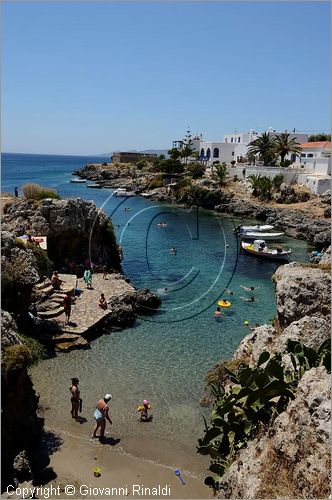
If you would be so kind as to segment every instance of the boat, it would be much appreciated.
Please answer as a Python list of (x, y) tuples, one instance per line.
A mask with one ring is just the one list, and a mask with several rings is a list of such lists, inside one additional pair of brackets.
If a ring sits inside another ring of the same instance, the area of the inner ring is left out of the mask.
[(147, 198), (149, 198), (153, 195), (150, 193), (141, 193), (141, 196)]
[(265, 240), (275, 240), (283, 238), (284, 234), (284, 232), (274, 233), (269, 233), (249, 232), (244, 232), (240, 234), (240, 237), (244, 239), (249, 239), (254, 240), (258, 238), (261, 238)]
[(86, 181), (86, 179), (74, 179), (76, 178), (72, 179), (69, 181), (72, 183), (85, 183)]
[(244, 251), (250, 255), (254, 255), (258, 257), (267, 259), (272, 260), (284, 261), (288, 261), (291, 254), (291, 249), (285, 250), (282, 248), (268, 248), (264, 240), (254, 240), (254, 243), (241, 242), (241, 246)]
[(114, 196), (121, 197), (129, 197), (134, 196), (134, 193), (132, 192), (127, 191), (125, 188), (118, 188), (113, 192)]
[(258, 231), (260, 232), (269, 231), (275, 228), (274, 227), (273, 225), (260, 225), (246, 226), (240, 225), (239, 228), (243, 231)]
[(102, 189), (103, 186), (98, 184), (88, 184), (87, 187), (89, 188)]

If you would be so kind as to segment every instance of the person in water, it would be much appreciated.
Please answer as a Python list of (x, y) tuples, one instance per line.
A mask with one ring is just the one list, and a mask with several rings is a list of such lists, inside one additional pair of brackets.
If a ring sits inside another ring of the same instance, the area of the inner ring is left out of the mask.
[(176, 255), (177, 253), (176, 247), (172, 247), (170, 250), (170, 252), (172, 255)]
[(247, 292), (253, 292), (254, 290), (260, 288), (258, 287), (255, 288), (254, 286), (247, 287), (243, 285), (241, 285), (239, 286)]
[(75, 377), (71, 379), (72, 382), (69, 388), (71, 395), (71, 414), (72, 418), (78, 419), (78, 414), (80, 403), (80, 392), (78, 386), (79, 382), (78, 378)]
[(96, 432), (100, 427), (100, 437), (101, 441), (104, 437), (105, 430), (106, 424), (106, 419), (112, 425), (112, 420), (110, 419), (109, 412), (109, 408), (108, 403), (112, 398), (112, 394), (106, 394), (103, 399), (100, 399), (97, 404), (95, 409), (94, 416), (96, 423), (92, 436), (92, 438), (97, 438)]
[(219, 318), (223, 316), (223, 313), (221, 312), (221, 308), (218, 306), (215, 312), (214, 311), (214, 316), (215, 318)]
[(256, 300), (254, 296), (252, 296), (249, 298), (243, 297), (241, 296), (240, 298), (245, 301), (248, 302), (255, 302)]
[(142, 405), (137, 408), (136, 413), (140, 412), (141, 413), (140, 418), (141, 421), (148, 421), (152, 418), (148, 416), (148, 410), (152, 408), (151, 407), (148, 400), (143, 400), (143, 401)]
[(226, 293), (230, 295), (233, 295), (233, 293), (230, 289), (226, 289)]

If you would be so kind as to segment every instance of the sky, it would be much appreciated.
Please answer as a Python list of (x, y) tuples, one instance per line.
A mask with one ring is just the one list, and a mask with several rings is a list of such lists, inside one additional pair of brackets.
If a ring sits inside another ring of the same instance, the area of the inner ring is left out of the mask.
[(330, 2), (137, 2), (3, 2), (2, 12), (2, 152), (11, 152), (90, 155), (122, 150), (169, 149), (173, 140), (182, 139), (189, 125), (192, 134), (202, 133), (204, 140), (222, 140), (224, 134), (254, 129), (262, 132), (269, 127), (281, 131), (293, 129), (310, 132), (330, 131)]

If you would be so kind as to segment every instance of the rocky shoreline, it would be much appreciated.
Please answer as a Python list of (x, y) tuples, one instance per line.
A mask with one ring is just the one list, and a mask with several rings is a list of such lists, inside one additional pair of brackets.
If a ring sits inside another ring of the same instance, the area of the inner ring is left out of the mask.
[[(238, 452), (234, 460), (219, 481), (217, 496), (221, 498), (327, 498), (330, 493), (330, 469), (331, 463), (330, 448), (331, 386), (330, 376), (324, 366), (308, 368), (300, 380), (294, 398), (283, 412), (272, 419), (270, 423), (261, 429), (257, 436)], [(277, 316), (273, 325), (264, 325), (256, 328), (242, 340), (232, 359), (225, 363), (232, 370), (241, 363), (245, 363), (251, 367), (256, 367), (263, 352), (281, 355), (283, 366), (293, 369), (292, 361), (287, 348), (289, 341), (300, 342), (309, 348), (317, 351), (325, 340), (330, 339), (331, 307), (331, 288), (330, 263), (327, 258), (322, 267), (295, 263), (286, 264), (278, 268), (274, 276), (276, 288)], [(208, 374), (208, 381), (222, 383), (226, 388), (229, 383), (223, 362), (215, 366)], [(330, 255), (330, 248), (326, 255)]]
[[(146, 192), (152, 200), (171, 203), (190, 205), (197, 204), (201, 207), (221, 213), (248, 219), (257, 219), (265, 223), (274, 225), (276, 229), (284, 231), (287, 236), (306, 240), (320, 250), (329, 246), (331, 239), (331, 232), (330, 221), (325, 219), (331, 217), (331, 192), (324, 193), (318, 200), (322, 207), (323, 216), (319, 218), (311, 215), (310, 207), (305, 211), (287, 207), (288, 203), (307, 201), (309, 193), (303, 192), (296, 193), (293, 187), (282, 185), (276, 201), (285, 203), (285, 207), (276, 207), (270, 204), (258, 203), (256, 199), (251, 197), (242, 199), (236, 189), (220, 188), (215, 180), (209, 178), (205, 178), (192, 181), (194, 188), (194, 195), (187, 185), (169, 190), (164, 186), (155, 187), (156, 181), (160, 181), (160, 174), (150, 171), (143, 171), (133, 165), (122, 164), (111, 168), (111, 164), (98, 165), (94, 164), (85, 167), (73, 173), (81, 178), (91, 180), (104, 187), (111, 188), (125, 188), (138, 194)], [(242, 189), (249, 191), (243, 180), (238, 182)]]

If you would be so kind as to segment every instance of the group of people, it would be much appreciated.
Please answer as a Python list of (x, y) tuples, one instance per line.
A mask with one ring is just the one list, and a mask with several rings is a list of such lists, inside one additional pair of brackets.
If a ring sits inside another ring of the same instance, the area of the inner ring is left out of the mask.
[[(242, 285), (239, 286), (245, 291), (252, 294), (253, 292), (259, 288), (260, 287), (256, 287), (252, 286), (249, 287)], [(221, 306), (217, 306), (217, 307), (214, 313), (214, 317), (217, 319), (225, 315), (224, 314), (221, 310)], [(238, 297), (246, 302), (257, 302), (257, 300), (253, 294), (250, 298), (242, 296)], [(225, 292), (229, 295), (233, 296), (234, 294), (232, 290), (226, 288)], [(223, 302), (227, 303), (227, 300)]]
[[(112, 421), (109, 413), (110, 411), (109, 404), (112, 399), (112, 395), (108, 392), (104, 397), (97, 402), (93, 416), (95, 421), (95, 425), (91, 438), (98, 438), (102, 441), (104, 439), (106, 424), (107, 420), (112, 426)], [(82, 412), (82, 398), (80, 397), (79, 380), (77, 377), (72, 377), (69, 389), (71, 396), (71, 414), (72, 418), (79, 420), (78, 412)], [(150, 421), (152, 417), (148, 412), (151, 408), (149, 401), (144, 399), (142, 405), (138, 406), (135, 413), (140, 413), (140, 421)], [(99, 429), (99, 437), (97, 434)]]

